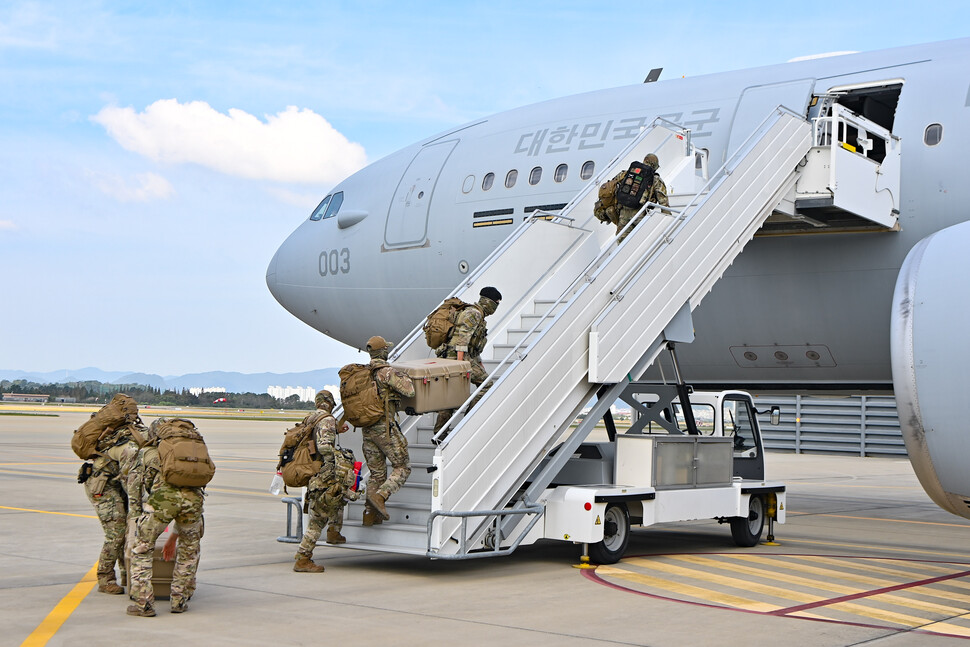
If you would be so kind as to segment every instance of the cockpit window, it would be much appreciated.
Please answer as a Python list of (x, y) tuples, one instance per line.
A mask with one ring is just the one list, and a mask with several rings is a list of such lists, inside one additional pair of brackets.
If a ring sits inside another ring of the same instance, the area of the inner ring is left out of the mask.
[(313, 221), (317, 221), (322, 219), (333, 196), (328, 194), (321, 202), (312, 213), (309, 220)]
[(333, 217), (338, 213), (343, 201), (343, 192), (339, 192), (334, 194), (323, 218), (325, 219)]
[(582, 180), (589, 180), (593, 175), (595, 168), (595, 163), (591, 160), (584, 163), (581, 169), (580, 175)]

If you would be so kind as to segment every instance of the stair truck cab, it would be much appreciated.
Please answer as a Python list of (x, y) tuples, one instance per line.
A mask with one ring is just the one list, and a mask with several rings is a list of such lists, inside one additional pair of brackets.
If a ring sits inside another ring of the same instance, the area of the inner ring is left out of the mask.
[[(632, 384), (623, 399), (637, 412), (629, 429), (618, 434), (609, 415), (606, 419), (607, 441), (584, 441), (538, 500), (545, 510), (541, 521), (522, 542), (542, 538), (576, 542), (595, 564), (611, 564), (621, 559), (628, 545), (631, 529), (669, 522), (710, 519), (729, 524), (735, 544), (749, 548), (759, 542), (767, 521), (769, 542), (773, 539), (772, 523), (785, 521), (785, 484), (765, 479), (764, 450), (756, 411), (750, 394), (741, 391), (695, 392), (689, 394), (690, 411), (684, 411), (675, 386)], [(778, 424), (779, 409), (772, 407), (771, 423)], [(555, 455), (556, 447), (544, 461)]]

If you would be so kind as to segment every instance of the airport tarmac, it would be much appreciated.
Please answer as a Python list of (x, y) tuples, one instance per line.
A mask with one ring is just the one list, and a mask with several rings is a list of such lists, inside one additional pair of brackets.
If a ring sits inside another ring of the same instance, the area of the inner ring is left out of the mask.
[(198, 588), (188, 613), (172, 616), (163, 600), (154, 619), (126, 616), (127, 597), (101, 594), (94, 590), (94, 569), (102, 539), (100, 526), (75, 476), (80, 462), (69, 448), (70, 433), (88, 414), (62, 411), (54, 416), (2, 415), (12, 408), (0, 407), (0, 645), (74, 645), (87, 641), (177, 645), (299, 645), (345, 643), (360, 645), (581, 645), (726, 646), (965, 645), (970, 637), (970, 522), (942, 512), (924, 495), (906, 459), (768, 454), (768, 476), (788, 483), (788, 523), (774, 527), (778, 546), (735, 547), (728, 527), (712, 522), (691, 522), (635, 531), (625, 558), (618, 564), (585, 571), (576, 568), (578, 547), (545, 541), (505, 557), (456, 562), (318, 546), (314, 558), (328, 569), (322, 574), (292, 573), (294, 545), (275, 541), (284, 532), (285, 506), (267, 491), (285, 422), (195, 418), (219, 470), (208, 489)]

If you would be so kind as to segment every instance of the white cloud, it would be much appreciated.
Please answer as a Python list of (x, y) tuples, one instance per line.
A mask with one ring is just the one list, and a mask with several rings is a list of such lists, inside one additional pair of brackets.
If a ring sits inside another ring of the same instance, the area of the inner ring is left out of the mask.
[(146, 202), (158, 199), (166, 199), (175, 193), (174, 188), (165, 178), (157, 174), (149, 172), (137, 174), (134, 179), (134, 184), (130, 184), (120, 176), (105, 174), (91, 174), (92, 182), (104, 193), (121, 202)]
[(16, 225), (13, 221), (7, 220), (0, 220), (0, 232), (5, 231), (13, 231), (17, 229)]
[(277, 198), (280, 202), (302, 208), (307, 210), (311, 210), (319, 204), (321, 200), (326, 194), (326, 190), (318, 191), (311, 193), (304, 193), (292, 191), (281, 187), (268, 187), (267, 192)]
[(335, 183), (366, 165), (366, 156), (362, 146), (349, 140), (313, 111), (292, 106), (275, 115), (267, 115), (265, 122), (239, 109), (231, 109), (224, 115), (200, 100), (181, 104), (175, 99), (155, 101), (139, 114), (132, 108), (106, 107), (90, 119), (105, 127), (110, 136), (126, 149), (158, 161), (173, 163), (195, 163), (232, 176), (286, 182)]

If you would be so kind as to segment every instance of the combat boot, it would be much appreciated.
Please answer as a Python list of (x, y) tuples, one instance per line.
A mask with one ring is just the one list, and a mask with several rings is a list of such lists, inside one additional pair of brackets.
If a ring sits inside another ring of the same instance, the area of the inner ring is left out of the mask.
[(171, 613), (184, 613), (188, 608), (188, 600), (184, 598), (171, 597)]
[(364, 508), (362, 525), (366, 527), (380, 524), (383, 522), (383, 518), (372, 508), (368, 506)]
[(339, 531), (333, 527), (329, 527), (327, 533), (327, 537), (326, 542), (329, 544), (335, 544), (333, 545), (343, 544), (347, 541), (345, 537), (341, 535)]
[(389, 520), (389, 515), (385, 507), (386, 497), (377, 492), (369, 496), (367, 500), (374, 509), (377, 514), (384, 520)]
[(144, 617), (153, 617), (157, 615), (152, 605), (144, 606), (144, 607), (138, 604), (127, 606), (127, 613), (128, 615)]
[(99, 582), (98, 591), (103, 593), (115, 595), (124, 593), (124, 589), (116, 583), (112, 581), (106, 581), (104, 582)]
[(325, 571), (325, 566), (315, 564), (310, 557), (299, 555), (296, 560), (293, 570), (297, 572), (319, 573)]

